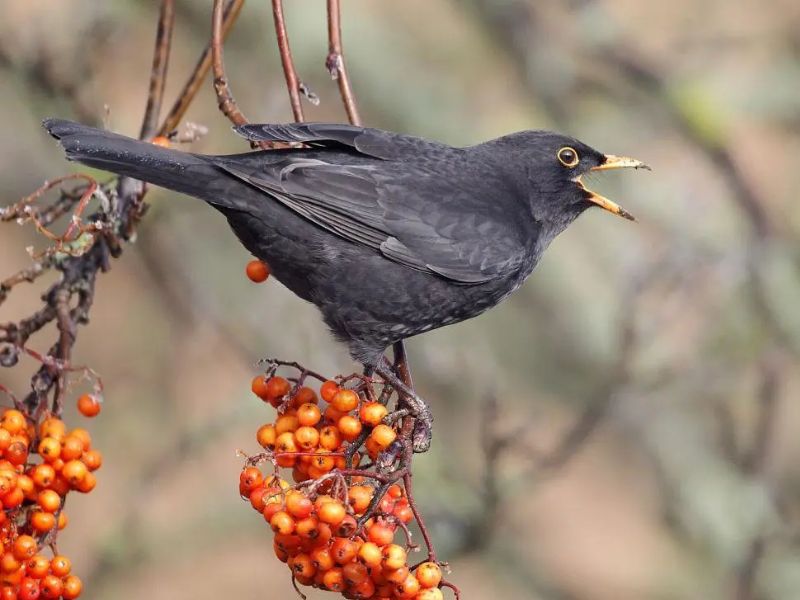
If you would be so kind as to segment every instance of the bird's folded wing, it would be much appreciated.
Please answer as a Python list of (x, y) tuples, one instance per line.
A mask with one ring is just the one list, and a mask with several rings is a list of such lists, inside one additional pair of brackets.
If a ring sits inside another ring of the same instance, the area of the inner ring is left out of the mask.
[[(527, 257), (527, 240), (523, 226), (524, 210), (512, 203), (491, 201), (489, 194), (497, 191), (498, 182), (469, 182), (460, 177), (460, 184), (431, 165), (421, 170), (402, 168), (379, 161), (372, 164), (334, 164), (302, 155), (283, 154), (280, 160), (242, 163), (231, 157), (218, 157), (214, 163), (232, 175), (262, 190), (289, 208), (321, 227), (347, 240), (374, 248), (389, 259), (416, 269), (431, 272), (463, 284), (478, 284), (511, 274), (518, 270)], [(485, 185), (486, 196), (482, 196), (474, 185)]]

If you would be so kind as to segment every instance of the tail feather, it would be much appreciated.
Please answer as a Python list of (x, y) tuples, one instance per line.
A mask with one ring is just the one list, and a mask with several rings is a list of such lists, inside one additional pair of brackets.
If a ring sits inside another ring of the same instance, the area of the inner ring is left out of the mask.
[(214, 193), (220, 178), (220, 170), (202, 156), (166, 148), (110, 132), (66, 120), (50, 118), (43, 121), (43, 126), (63, 147), (69, 160), (79, 162), (88, 166), (127, 176), (176, 191), (198, 197), (214, 204), (225, 206), (227, 194)]

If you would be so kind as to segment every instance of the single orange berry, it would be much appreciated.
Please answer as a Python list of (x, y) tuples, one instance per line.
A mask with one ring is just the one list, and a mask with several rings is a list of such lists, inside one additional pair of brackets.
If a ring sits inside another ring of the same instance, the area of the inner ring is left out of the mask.
[(278, 436), (286, 432), (294, 432), (299, 426), (299, 422), (296, 415), (287, 413), (278, 417), (275, 423), (275, 429)]
[(348, 501), (355, 514), (362, 514), (368, 507), (373, 495), (372, 488), (362, 485), (353, 485), (348, 491)]
[(0, 452), (4, 452), (8, 448), (12, 441), (12, 435), (5, 429), (0, 428)]
[(12, 442), (5, 452), (5, 459), (15, 466), (24, 464), (28, 458), (28, 448), (26, 444), (21, 441), (12, 441)]
[(394, 538), (394, 529), (390, 526), (381, 522), (376, 522), (370, 526), (367, 532), (368, 541), (369, 540), (381, 547), (391, 543)]
[(78, 460), (71, 460), (66, 462), (61, 472), (62, 475), (71, 486), (76, 486), (85, 478), (88, 473), (88, 469), (84, 463)]
[(368, 579), (370, 577), (366, 566), (359, 562), (349, 562), (343, 566), (343, 575), (346, 583), (350, 586), (356, 585)]
[(46, 557), (37, 554), (29, 559), (25, 564), (26, 574), (27, 575), (36, 579), (40, 579), (48, 573), (50, 566), (50, 562)]
[(317, 404), (318, 401), (316, 393), (310, 387), (302, 386), (293, 394), (291, 404), (292, 408), (298, 408), (304, 404)]
[(285, 535), (290, 535), (294, 533), (295, 529), (295, 521), (290, 514), (285, 511), (280, 510), (274, 514), (270, 520), (270, 525), (274, 532)]
[(63, 441), (61, 445), (61, 449), (59, 458), (62, 458), (64, 461), (68, 461), (79, 458), (83, 454), (84, 450), (83, 442), (80, 438), (73, 435), (68, 435)]
[(359, 561), (369, 567), (376, 567), (381, 563), (383, 558), (381, 550), (379, 546), (372, 542), (365, 542), (360, 548), (357, 556)]
[(89, 493), (95, 488), (97, 484), (97, 480), (95, 475), (91, 472), (87, 472), (81, 480), (76, 486), (77, 491), (84, 494)]
[(246, 266), (246, 276), (252, 281), (256, 283), (261, 283), (267, 280), (270, 274), (270, 270), (267, 264), (260, 260), (255, 259), (248, 262)]
[(327, 571), (323, 576), (322, 582), (325, 588), (331, 591), (338, 592), (342, 592), (347, 588), (341, 568), (335, 567)]
[(266, 383), (266, 378), (262, 375), (256, 375), (251, 381), (251, 390), (255, 395), (264, 400), (268, 400), (268, 395)]
[(358, 549), (357, 545), (354, 541), (344, 538), (336, 538), (331, 545), (331, 554), (335, 562), (340, 565), (343, 565), (348, 563), (355, 559)]
[(435, 562), (425, 562), (418, 567), (415, 574), (420, 584), (424, 588), (434, 588), (438, 586), (442, 579), (442, 574), (441, 569)]
[(12, 435), (16, 434), (22, 431), (26, 428), (26, 419), (22, 412), (14, 409), (6, 409), (0, 419), (0, 426), (8, 431)]
[(320, 431), (320, 447), (329, 451), (337, 451), (341, 445), (342, 441), (341, 434), (336, 426), (329, 425), (323, 427)]
[(274, 425), (270, 424), (265, 424), (259, 428), (256, 435), (257, 441), (264, 449), (274, 450), (277, 434)]
[(102, 463), (102, 454), (97, 450), (88, 450), (83, 453), (81, 459), (90, 471), (95, 471), (101, 467)]
[(83, 394), (78, 398), (77, 407), (81, 414), (89, 418), (97, 416), (101, 410), (101, 404), (95, 396), (90, 394)]
[(374, 442), (378, 446), (382, 449), (388, 448), (395, 440), (397, 436), (396, 432), (390, 426), (383, 424), (379, 424), (371, 432), (370, 437)]
[(71, 431), (69, 435), (74, 436), (80, 439), (83, 445), (83, 450), (85, 451), (91, 449), (91, 437), (89, 433), (86, 429), (82, 428), (76, 428)]
[(339, 390), (338, 384), (334, 381), (329, 380), (323, 383), (320, 388), (320, 395), (326, 402), (331, 403), (336, 394)]
[(362, 425), (358, 418), (351, 415), (343, 415), (338, 421), (337, 426), (343, 438), (348, 441), (353, 441), (357, 439), (362, 430)]
[(405, 550), (400, 546), (396, 544), (388, 544), (382, 549), (383, 563), (384, 568), (392, 571), (400, 568), (406, 565), (407, 554)]
[(77, 576), (69, 575), (63, 581), (63, 587), (62, 596), (64, 600), (73, 600), (79, 597), (82, 591), (82, 581)]
[(379, 600), (376, 596), (376, 587), (371, 579), (365, 579), (365, 580), (351, 586), (350, 591), (354, 600), (364, 600), (372, 598)]
[(326, 546), (319, 546), (311, 551), (310, 555), (312, 562), (319, 571), (327, 571), (334, 567), (335, 563), (328, 547)]
[(334, 396), (330, 404), (336, 409), (344, 413), (354, 410), (358, 405), (359, 399), (358, 395), (355, 391), (348, 389), (339, 389)]
[(50, 462), (58, 458), (61, 452), (61, 445), (60, 441), (52, 437), (45, 437), (41, 439), (37, 449), (39, 454), (45, 461)]
[(63, 583), (60, 577), (53, 574), (47, 574), (42, 580), (40, 586), (42, 597), (48, 600), (56, 600), (62, 595), (63, 589)]
[(410, 570), (406, 565), (400, 568), (392, 571), (388, 570), (383, 572), (383, 574), (388, 583), (394, 584), (396, 585), (404, 582), (410, 574)]
[(367, 402), (360, 407), (359, 414), (360, 420), (366, 425), (373, 427), (381, 423), (383, 419), (388, 413), (388, 409), (382, 404), (378, 402)]
[(168, 137), (164, 136), (155, 136), (149, 141), (154, 145), (166, 148), (170, 148), (170, 141)]
[(36, 485), (43, 488), (49, 487), (55, 479), (56, 475), (55, 469), (50, 464), (42, 464), (35, 466), (31, 473), (31, 478)]
[(442, 592), (439, 588), (424, 588), (415, 596), (414, 600), (444, 600), (444, 596)]
[(32, 528), (39, 533), (44, 533), (53, 529), (57, 523), (55, 515), (49, 512), (35, 511), (30, 516), (29, 521)]
[(53, 574), (59, 577), (63, 577), (69, 574), (71, 570), (71, 562), (68, 557), (61, 555), (56, 555), (50, 562), (50, 569)]
[(413, 574), (409, 574), (404, 581), (396, 585), (395, 590), (397, 597), (404, 600), (413, 598), (418, 594), (421, 589), (420, 583)]
[(55, 513), (61, 506), (61, 498), (55, 491), (48, 489), (44, 489), (38, 495), (37, 502), (44, 512)]
[(313, 516), (307, 516), (296, 521), (295, 533), (302, 538), (312, 540), (318, 538), (320, 533), (319, 521), (317, 517)]
[(310, 403), (304, 403), (297, 408), (297, 417), (298, 421), (301, 426), (308, 426), (312, 427), (318, 424), (321, 419), (321, 412), (317, 405)]
[(291, 558), (288, 563), (293, 574), (298, 580), (305, 579), (307, 580), (313, 578), (317, 570), (311, 558), (308, 554), (300, 554)]
[(5, 552), (0, 559), (0, 572), (6, 574), (13, 573), (19, 570), (22, 565), (22, 563), (16, 558), (12, 552)]
[(266, 381), (267, 395), (270, 399), (277, 399), (281, 398), (290, 392), (291, 386), (289, 382), (284, 378), (280, 376), (273, 376)]
[(323, 522), (335, 527), (340, 524), (346, 515), (346, 509), (339, 501), (332, 501), (322, 505), (318, 510), (318, 518)]
[(13, 556), (20, 561), (26, 561), (35, 555), (37, 550), (37, 543), (35, 539), (28, 535), (21, 535), (13, 543), (12, 548)]
[(313, 503), (310, 499), (301, 492), (295, 491), (286, 493), (286, 509), (291, 516), (300, 519), (307, 517), (311, 514), (314, 508)]
[(57, 525), (58, 530), (64, 530), (68, 524), (68, 518), (66, 513), (63, 509), (59, 514), (58, 518)]
[(60, 419), (53, 417), (49, 417), (42, 422), (39, 429), (40, 436), (41, 438), (48, 437), (52, 437), (60, 441), (66, 436), (66, 425)]

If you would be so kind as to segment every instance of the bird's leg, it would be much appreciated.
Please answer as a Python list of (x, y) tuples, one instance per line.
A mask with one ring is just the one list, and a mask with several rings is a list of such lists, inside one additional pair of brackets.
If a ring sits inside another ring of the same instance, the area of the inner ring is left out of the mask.
[(416, 420), (413, 436), (413, 450), (417, 453), (425, 452), (430, 448), (432, 433), (433, 415), (424, 400), (419, 396), (396, 375), (391, 365), (386, 358), (382, 357), (375, 367), (375, 372), (394, 388), (403, 397), (408, 408)]

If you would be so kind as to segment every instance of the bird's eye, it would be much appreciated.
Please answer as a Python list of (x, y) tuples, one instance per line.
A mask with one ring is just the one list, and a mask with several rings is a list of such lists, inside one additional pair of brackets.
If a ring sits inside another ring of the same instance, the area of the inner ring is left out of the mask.
[(569, 147), (562, 147), (557, 153), (557, 157), (561, 164), (569, 168), (575, 167), (579, 163), (579, 158), (577, 152), (573, 148)]

